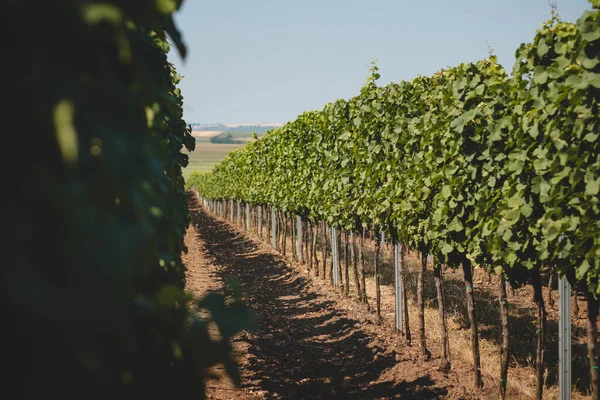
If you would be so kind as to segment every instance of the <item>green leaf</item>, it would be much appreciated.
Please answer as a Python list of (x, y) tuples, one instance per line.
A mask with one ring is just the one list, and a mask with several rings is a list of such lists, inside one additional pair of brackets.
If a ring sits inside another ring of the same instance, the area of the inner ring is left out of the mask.
[(520, 160), (515, 159), (507, 164), (507, 167), (509, 171), (513, 172), (518, 175), (519, 174), (523, 171), (524, 166), (524, 162)]
[(172, 18), (172, 15), (169, 15), (165, 22), (165, 30), (171, 38), (176, 47), (179, 52), (182, 59), (185, 59), (187, 56), (187, 48), (183, 41), (183, 39)]
[(548, 80), (548, 73), (543, 66), (539, 66), (535, 68), (533, 80), (536, 84), (545, 84)]
[(517, 256), (515, 253), (511, 252), (505, 258), (506, 262), (510, 265), (514, 265), (514, 264), (517, 260)]
[(544, 226), (543, 232), (545, 236), (548, 241), (552, 241), (558, 238), (558, 237), (561, 232), (561, 225), (560, 221), (555, 221), (551, 220), (547, 222), (545, 228)]
[(156, 0), (157, 5), (157, 9), (161, 14), (165, 15), (169, 15), (176, 11), (178, 7), (177, 2), (176, 0)]
[(222, 336), (227, 340), (242, 330), (254, 326), (254, 319), (248, 308), (237, 306), (226, 306), (223, 295), (215, 293), (209, 293), (205, 298), (198, 302), (198, 307), (208, 309), (217, 325)]
[(446, 185), (444, 185), (441, 192), (444, 198), (446, 198), (446, 199), (452, 196), (451, 190), (450, 186)]
[(63, 159), (68, 166), (73, 166), (77, 163), (78, 157), (78, 134), (74, 122), (74, 105), (72, 101), (68, 100), (61, 100), (55, 107), (53, 111), (53, 118), (56, 137), (61, 154)]
[(585, 177), (586, 186), (585, 193), (586, 195), (597, 196), (600, 191), (600, 177), (594, 180), (595, 176), (591, 173), (587, 173)]
[(504, 216), (504, 218), (508, 223), (509, 226), (514, 225), (520, 219), (521, 213), (519, 209), (514, 209), (507, 211)]
[(527, 217), (531, 216), (533, 209), (529, 204), (525, 203), (521, 208), (521, 212), (523, 216)]
[(83, 17), (86, 22), (91, 25), (96, 25), (102, 22), (108, 22), (115, 25), (121, 23), (122, 19), (122, 14), (121, 10), (117, 7), (113, 5), (109, 4), (87, 4), (82, 7)]
[(581, 75), (571, 75), (565, 80), (565, 84), (573, 88), (578, 89), (585, 87), (583, 84), (584, 83)]
[(448, 230), (458, 232), (462, 231), (464, 229), (463, 225), (459, 219), (457, 218), (455, 218), (448, 226)]
[(589, 42), (593, 42), (599, 40), (600, 38), (600, 30), (595, 29), (597, 30), (592, 30), (585, 32), (585, 31), (581, 33), (582, 38), (587, 41)]
[(450, 253), (454, 248), (451, 244), (446, 243), (441, 249), (442, 254), (446, 255)]
[(576, 277), (578, 280), (582, 280), (585, 276), (589, 270), (591, 266), (587, 259), (586, 258), (576, 270)]
[(158, 304), (164, 307), (172, 307), (178, 303), (182, 303), (185, 295), (182, 289), (172, 285), (166, 285), (161, 287), (156, 295), (156, 300)]
[(596, 67), (600, 62), (600, 60), (597, 58), (585, 58), (581, 60), (582, 66), (587, 69), (592, 69)]
[(544, 56), (548, 53), (549, 49), (549, 47), (546, 43), (545, 41), (542, 41), (538, 44), (537, 49), (537, 53), (539, 57), (543, 57)]
[(583, 75), (583, 80), (586, 85), (590, 85), (596, 88), (600, 88), (600, 74), (595, 73), (586, 71)]
[(536, 159), (533, 164), (536, 171), (543, 171), (547, 170), (550, 164), (549, 160), (545, 159), (541, 158), (543, 159)]
[(508, 207), (513, 208), (520, 207), (523, 203), (524, 205), (525, 201), (521, 194), (517, 191), (512, 197), (508, 199), (507, 203)]

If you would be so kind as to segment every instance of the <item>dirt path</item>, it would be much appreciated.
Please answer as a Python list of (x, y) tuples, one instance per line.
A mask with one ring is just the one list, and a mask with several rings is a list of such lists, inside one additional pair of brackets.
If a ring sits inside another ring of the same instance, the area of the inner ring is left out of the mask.
[[(196, 228), (195, 224), (191, 224), (187, 232), (185, 239), (185, 243), (188, 248), (188, 253), (183, 256), (183, 260), (187, 267), (186, 278), (186, 289), (194, 293), (196, 297), (200, 297), (210, 291), (222, 292), (224, 287), (218, 268), (215, 264), (211, 262), (211, 258), (205, 248)], [(219, 366), (209, 370), (210, 374), (214, 375), (218, 379), (207, 381), (206, 390), (207, 399), (236, 399), (241, 397), (236, 396), (237, 390), (225, 372), (223, 366)], [(240, 342), (238, 337), (234, 350), (242, 361), (246, 353), (247, 347)], [(218, 332), (214, 326), (209, 329), (209, 334), (218, 336)]]
[(250, 238), (224, 221), (207, 214), (203, 209), (197, 207), (193, 211), (193, 225), (188, 232), (186, 243), (190, 250), (185, 259), (188, 269), (188, 288), (200, 296), (208, 290), (222, 290), (225, 278), (233, 278), (239, 282), (247, 302), (252, 308), (258, 322), (257, 330), (239, 335), (234, 345), (242, 367), (243, 387), (236, 391), (228, 379), (209, 382), (208, 397), (216, 399), (379, 399), (402, 398), (408, 399), (465, 398), (476, 398), (456, 375), (445, 376), (435, 368), (435, 360), (427, 362), (417, 359), (416, 350), (398, 346), (396, 337), (373, 322), (372, 316), (359, 306), (336, 294), (324, 283), (312, 280), (303, 273), (294, 269), (266, 246)]

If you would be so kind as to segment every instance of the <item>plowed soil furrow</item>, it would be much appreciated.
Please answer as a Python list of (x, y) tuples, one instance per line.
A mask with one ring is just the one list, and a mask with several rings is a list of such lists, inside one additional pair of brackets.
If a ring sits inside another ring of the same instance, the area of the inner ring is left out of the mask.
[[(224, 221), (211, 215), (193, 203), (193, 221), (186, 238), (189, 251), (185, 258), (188, 269), (188, 289), (200, 296), (210, 290), (223, 290), (225, 280), (232, 278), (240, 284), (245, 300), (254, 312), (257, 322), (256, 330), (242, 333), (235, 339), (235, 348), (242, 368), (243, 386), (236, 390), (227, 378), (208, 383), (208, 397), (216, 399), (392, 399), (481, 398), (481, 393), (473, 396), (457, 374), (447, 376), (437, 370), (435, 359), (430, 361), (419, 360), (416, 350), (399, 345), (396, 337), (375, 323), (371, 315), (360, 305), (335, 293), (326, 283), (313, 280), (304, 273), (290, 266), (268, 247)], [(222, 370), (212, 371), (221, 376)]]

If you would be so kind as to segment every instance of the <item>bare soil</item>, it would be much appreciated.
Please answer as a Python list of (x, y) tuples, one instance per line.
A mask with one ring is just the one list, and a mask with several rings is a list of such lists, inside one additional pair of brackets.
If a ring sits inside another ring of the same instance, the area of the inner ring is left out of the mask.
[(189, 251), (184, 259), (188, 269), (188, 290), (200, 297), (208, 291), (227, 291), (225, 282), (233, 277), (240, 285), (246, 302), (253, 309), (258, 326), (253, 332), (244, 332), (236, 337), (234, 345), (240, 365), (243, 379), (242, 387), (237, 390), (219, 367), (212, 371), (219, 379), (208, 382), (208, 399), (436, 399), (477, 399), (489, 397), (495, 390), (476, 391), (471, 388), (467, 368), (457, 365), (448, 376), (438, 370), (439, 357), (426, 361), (419, 357), (417, 347), (405, 347), (393, 331), (382, 326), (365, 307), (338, 294), (326, 281), (314, 280), (301, 268), (295, 268), (269, 247), (226, 222), (207, 213), (194, 199), (191, 203), (193, 222), (185, 238)]

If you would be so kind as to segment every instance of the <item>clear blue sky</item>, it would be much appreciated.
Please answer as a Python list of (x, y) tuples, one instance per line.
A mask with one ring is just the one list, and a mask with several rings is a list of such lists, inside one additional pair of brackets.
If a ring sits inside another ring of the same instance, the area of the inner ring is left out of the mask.
[[(514, 53), (521, 43), (531, 41), (537, 28), (550, 17), (549, 0), (200, 0), (186, 0), (176, 19), (188, 46), (189, 54), (184, 64), (174, 53), (170, 56), (184, 77), (181, 86), (185, 100), (184, 116), (188, 123), (280, 123), (295, 119), (302, 111), (322, 108), (327, 102), (356, 95), (367, 77), (370, 60), (375, 56), (381, 73), (380, 84), (411, 79), (418, 75), (430, 75), (439, 69), (484, 58), (488, 55), (488, 44), (493, 48), (501, 64), (510, 71), (514, 62)], [(591, 4), (586, 0), (558, 0), (558, 10), (563, 20), (575, 21)]]

